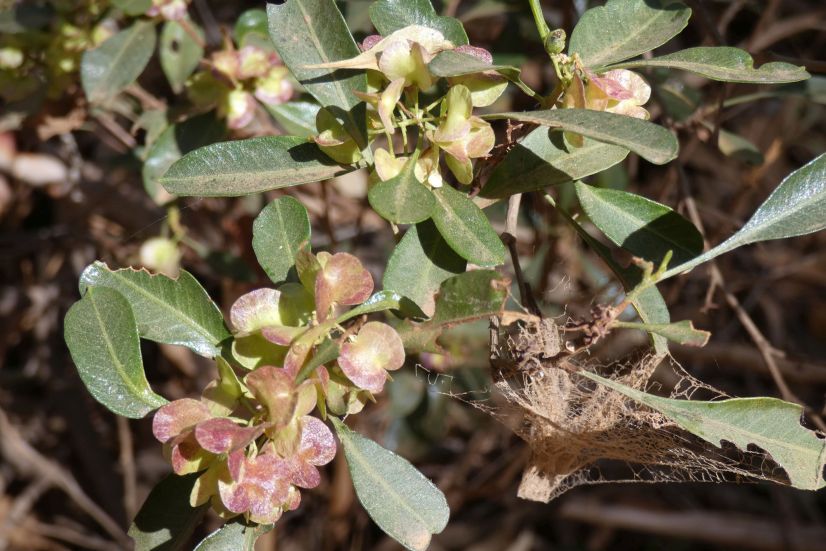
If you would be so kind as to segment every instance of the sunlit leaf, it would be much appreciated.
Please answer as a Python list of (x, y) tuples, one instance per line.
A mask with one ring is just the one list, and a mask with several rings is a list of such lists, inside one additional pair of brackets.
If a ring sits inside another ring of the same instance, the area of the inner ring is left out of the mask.
[(259, 263), (273, 282), (280, 283), (287, 279), (287, 275), (295, 263), (295, 258), (299, 249), (309, 246), (311, 231), (310, 221), (306, 208), (297, 200), (288, 196), (283, 196), (272, 201), (261, 211), (254, 221), (252, 245)]
[(338, 359), (339, 365), (346, 376), (360, 388), (376, 393), (381, 392), (387, 377), (387, 371), (393, 371), (402, 367), (405, 357), (404, 345), (401, 338), (393, 328), (383, 323), (377, 322), (368, 322), (361, 328), (356, 336), (342, 345)]
[(406, 460), (346, 427), (341, 421), (331, 417), (332, 422), (344, 449), (350, 473), (358, 498), (372, 519), (383, 531), (409, 549), (423, 551), (428, 547), (432, 534), (441, 532), (447, 524), (450, 512), (445, 497), (439, 489)]
[(371, 5), (369, 11), (371, 21), (380, 34), (387, 36), (398, 30), (411, 25), (418, 25), (428, 27), (440, 31), (445, 38), (457, 46), (469, 43), (468, 39), (461, 22), (451, 17), (439, 16), (434, 9), (430, 0), (378, 0)]
[(106, 102), (136, 80), (146, 66), (154, 51), (156, 39), (154, 22), (149, 21), (139, 21), (119, 32), (105, 41), (96, 48), (83, 53), (80, 72), (82, 85), (88, 99), (94, 103)]
[(696, 329), (693, 325), (691, 321), (686, 320), (667, 324), (650, 324), (619, 321), (614, 323), (614, 326), (622, 328), (638, 329), (661, 336), (669, 340), (683, 345), (701, 347), (706, 345), (709, 339), (711, 334), (707, 331)]
[(666, 206), (636, 194), (619, 190), (597, 188), (578, 181), (575, 185), (577, 195), (583, 208), (593, 223), (615, 243), (637, 256), (653, 262), (658, 265), (669, 251), (673, 252), (671, 265), (678, 265), (688, 261), (700, 254), (704, 245), (702, 236), (693, 224)]
[(754, 68), (752, 57), (746, 51), (732, 47), (696, 47), (653, 58), (630, 61), (613, 65), (610, 68), (663, 67), (690, 71), (713, 80), (729, 82), (758, 83), (765, 84), (794, 82), (804, 80), (810, 77), (805, 68), (783, 62), (768, 62), (758, 68)]
[(581, 147), (566, 147), (560, 133), (542, 127), (533, 130), (512, 149), (492, 172), (480, 195), (490, 198), (505, 198), (514, 194), (539, 190), (550, 186), (580, 179), (602, 171), (622, 161), (629, 154), (626, 148), (586, 138)]
[(408, 224), (420, 222), (430, 217), (435, 207), (435, 200), (429, 186), (419, 181), (415, 176), (414, 171), (418, 157), (418, 152), (410, 157), (398, 175), (385, 181), (378, 182), (369, 190), (368, 197), (370, 204), (376, 212), (389, 221), (398, 224)]
[(556, 128), (582, 135), (603, 142), (618, 145), (631, 150), (654, 164), (664, 164), (676, 158), (678, 147), (677, 139), (669, 130), (648, 121), (608, 112), (574, 108), (523, 112), (500, 113), (485, 116), (489, 119), (511, 119)]
[(643, 392), (588, 372), (579, 372), (585, 376), (663, 414), (682, 428), (719, 448), (724, 440), (732, 443), (744, 451), (755, 445), (770, 454), (771, 458), (784, 469), (794, 487), (801, 489), (816, 490), (826, 486), (823, 476), (824, 460), (826, 456), (826, 442), (814, 432), (800, 425), (803, 412), (802, 406), (773, 398), (736, 398), (711, 402), (690, 400), (679, 400), (660, 397)]
[(129, 302), (117, 291), (106, 288), (90, 288), (85, 292), (84, 297), (69, 309), (64, 322), (64, 338), (80, 376), (89, 391), (96, 400), (112, 411), (126, 417), (141, 418), (167, 401), (152, 391), (145, 377), (140, 349), (138, 331)]
[(348, 305), (357, 305), (367, 300), (373, 290), (373, 278), (356, 257), (348, 253), (339, 253), (332, 255), (325, 253), (319, 253), (327, 256), (326, 261), (322, 263), (322, 268), (316, 277), (315, 284), (315, 290), (316, 310), (319, 321), (325, 321), (333, 304)]
[(113, 289), (122, 294), (131, 306), (141, 337), (158, 342), (186, 346), (202, 356), (214, 357), (220, 353), (220, 343), (230, 336), (220, 311), (197, 280), (185, 270), (175, 280), (163, 275), (154, 275), (144, 270), (125, 269), (111, 270), (102, 262), (95, 262), (85, 269), (80, 278), (81, 293), (90, 287), (105, 287)]
[(392, 290), (382, 290), (372, 295), (371, 297), (361, 304), (339, 316), (336, 321), (341, 324), (350, 319), (363, 315), (390, 310), (393, 310), (406, 317), (418, 318), (420, 319), (426, 317), (425, 313), (414, 303), (411, 300)]
[(468, 261), (480, 266), (496, 266), (504, 263), (506, 252), (504, 245), (485, 215), (465, 194), (447, 185), (433, 191), (438, 206), (433, 210), (433, 221), (444, 239), (453, 250)]
[(334, 164), (316, 145), (298, 137), (286, 136), (274, 136), (211, 144), (191, 152), (173, 164), (159, 182), (171, 193), (183, 196), (239, 196), (306, 183), (325, 180), (347, 172), (352, 169)]
[(288, 134), (298, 136), (304, 138), (311, 138), (317, 135), (316, 120), (320, 106), (316, 102), (297, 100), (281, 104), (275, 105), (264, 104), (264, 106), (267, 110), (284, 129)]
[(661, 279), (681, 273), (741, 246), (757, 242), (798, 236), (820, 231), (826, 227), (826, 154), (821, 154), (804, 166), (788, 175), (762, 204), (741, 229), (724, 242), (686, 263), (668, 270)]
[(311, 94), (336, 117), (360, 147), (364, 148), (367, 143), (365, 126), (364, 105), (355, 95), (355, 91), (366, 92), (366, 77), (363, 71), (332, 71), (328, 69), (307, 69), (306, 66), (333, 62), (356, 57), (360, 52), (334, 0), (292, 0), (281, 4), (267, 4), (270, 35), (278, 54), (293, 74), (306, 89)]
[(448, 50), (439, 53), (427, 66), (434, 76), (443, 77), (452, 77), (480, 73), (487, 71), (494, 71), (513, 83), (528, 95), (535, 96), (534, 91), (521, 80), (521, 69), (515, 66), (496, 64), (488, 64), (483, 60), (477, 57), (452, 50)]
[(604, 5), (587, 10), (582, 16), (572, 32), (568, 48), (569, 54), (578, 54), (585, 67), (594, 68), (625, 60), (647, 52), (663, 44), (681, 32), (685, 27), (691, 15), (691, 10), (681, 3), (667, 0), (610, 0)]

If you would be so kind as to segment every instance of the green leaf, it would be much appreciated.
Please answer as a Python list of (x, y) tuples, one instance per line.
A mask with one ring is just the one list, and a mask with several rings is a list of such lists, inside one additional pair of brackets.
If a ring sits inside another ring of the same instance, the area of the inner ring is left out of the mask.
[(763, 241), (793, 237), (816, 232), (826, 228), (826, 154), (822, 154), (799, 169), (788, 175), (762, 204), (743, 227), (727, 240), (690, 261), (666, 271), (661, 280), (686, 271), (740, 246)]
[(316, 103), (312, 101), (304, 101), (298, 100), (276, 105), (264, 105), (267, 110), (283, 128), (288, 134), (298, 136), (304, 138), (312, 138), (318, 134), (316, 126), (316, 119), (320, 106)]
[(684, 29), (691, 15), (691, 10), (683, 4), (666, 0), (609, 0), (604, 6), (596, 7), (585, 12), (572, 32), (568, 49), (570, 55), (577, 53), (585, 67), (595, 68), (628, 59), (647, 52), (665, 43), (678, 34)]
[(194, 473), (183, 476), (171, 474), (153, 488), (128, 530), (128, 535), (135, 541), (135, 551), (176, 551), (186, 549), (189, 538), (209, 506), (205, 505), (197, 508), (190, 507), (190, 494), (195, 483), (201, 473)]
[(333, 163), (316, 145), (301, 138), (289, 136), (255, 138), (212, 144), (193, 151), (174, 163), (159, 182), (171, 193), (183, 196), (239, 196), (329, 179), (352, 170)]
[(409, 228), (400, 241), (389, 258), (383, 278), (383, 287), (397, 292), (411, 300), (419, 306), (425, 314), (432, 315), (435, 310), (435, 295), (443, 281), (453, 276), (465, 272), (466, 261), (453, 250), (442, 237), (432, 221), (425, 221)]
[(696, 47), (649, 59), (635, 60), (613, 65), (609, 68), (662, 67), (690, 71), (710, 79), (727, 82), (755, 83), (764, 84), (796, 82), (810, 78), (810, 74), (802, 67), (782, 62), (769, 62), (755, 69), (753, 59), (746, 51), (732, 47)]
[(597, 188), (581, 182), (576, 182), (576, 193), (583, 208), (590, 219), (611, 241), (637, 256), (653, 262), (658, 266), (668, 251), (673, 251), (672, 264), (678, 265), (688, 261), (700, 254), (704, 245), (702, 236), (693, 224), (666, 206), (636, 194), (618, 190)]
[(257, 35), (268, 39), (268, 20), (266, 12), (262, 9), (256, 9), (245, 10), (237, 19), (233, 29), (233, 33), (236, 44), (242, 47), (246, 45), (247, 35)]
[(749, 165), (755, 166), (763, 164), (764, 158), (762, 154), (754, 144), (740, 135), (730, 132), (720, 128), (718, 131), (718, 147), (723, 154), (727, 156), (738, 160)]
[(144, 70), (154, 51), (156, 39), (154, 23), (148, 21), (139, 21), (104, 41), (99, 47), (85, 52), (82, 57), (80, 72), (83, 90), (91, 103), (102, 103), (108, 101), (136, 80)]
[(303, 248), (309, 247), (311, 228), (309, 216), (305, 207), (297, 200), (289, 196), (284, 196), (274, 200), (261, 211), (254, 221), (252, 245), (259, 263), (273, 282), (278, 283), (285, 281), (290, 270), (294, 265), (297, 252)]
[(383, 290), (373, 294), (368, 300), (339, 316), (336, 320), (336, 324), (342, 324), (347, 321), (358, 316), (390, 310), (394, 310), (400, 313), (406, 317), (412, 317), (421, 319), (427, 317), (417, 305), (397, 292), (392, 290)]
[(373, 441), (351, 430), (338, 419), (330, 417), (343, 447), (356, 494), (373, 521), (386, 533), (408, 549), (424, 551), (429, 545), (432, 534), (441, 532), (447, 524), (450, 512), (445, 497), (437, 487), (405, 459), (382, 447)]
[(83, 382), (96, 400), (115, 413), (129, 418), (141, 418), (156, 408), (165, 404), (166, 400), (152, 391), (146, 379), (141, 356), (137, 326), (129, 304), (123, 296), (114, 289), (91, 289), (69, 309), (64, 322), (64, 338)]
[(148, 193), (155, 199), (162, 190), (159, 180), (175, 162), (185, 154), (223, 138), (226, 132), (224, 125), (211, 113), (206, 113), (167, 127), (153, 144), (149, 150), (143, 165), (142, 174), (144, 186)]
[(661, 413), (685, 430), (718, 447), (725, 441), (732, 442), (743, 451), (754, 445), (769, 453), (774, 461), (784, 469), (794, 487), (809, 490), (816, 490), (826, 486), (823, 476), (824, 460), (826, 456), (826, 442), (814, 432), (803, 427), (800, 422), (803, 412), (802, 406), (773, 398), (737, 398), (711, 402), (679, 400), (654, 396), (588, 372), (579, 373)]
[(430, 218), (435, 207), (436, 202), (430, 187), (417, 180), (414, 171), (419, 155), (417, 151), (407, 161), (398, 175), (385, 181), (378, 182), (371, 188), (368, 194), (369, 203), (376, 212), (388, 221), (398, 224), (414, 224)]
[(618, 321), (613, 324), (615, 327), (641, 330), (659, 335), (669, 340), (683, 345), (701, 347), (706, 346), (711, 334), (707, 331), (699, 330), (694, 327), (691, 321), (685, 320), (680, 322), (665, 324), (652, 324)]
[(194, 551), (254, 551), (256, 539), (273, 529), (273, 525), (268, 525), (246, 524), (242, 521), (238, 520), (234, 520), (227, 523), (204, 539), (195, 547)]
[(435, 312), (432, 318), (426, 322), (418, 323), (407, 321), (397, 328), (408, 352), (430, 351), (435, 352), (442, 351), (436, 341), (445, 330), (457, 325), (487, 318), (502, 313), (508, 294), (509, 280), (494, 270), (473, 270), (447, 279), (442, 284), (436, 299)]
[(451, 41), (456, 46), (468, 44), (468, 37), (460, 21), (451, 17), (439, 16), (429, 0), (378, 0), (371, 5), (369, 11), (371, 21), (381, 35), (386, 36), (402, 28), (412, 25), (418, 25), (428, 27), (440, 31), (446, 39)]
[(480, 194), (484, 197), (502, 199), (514, 194), (539, 190), (546, 187), (580, 179), (602, 171), (622, 161), (629, 152), (625, 148), (585, 138), (583, 146), (567, 148), (560, 133), (541, 127), (532, 131), (514, 147), (494, 169)]
[(88, 288), (108, 288), (118, 291), (128, 301), (134, 314), (140, 336), (156, 342), (186, 346), (202, 356), (213, 357), (220, 354), (220, 343), (230, 336), (219, 309), (194, 277), (184, 270), (176, 280), (163, 275), (154, 275), (145, 270), (123, 269), (111, 271), (104, 263), (96, 261), (85, 269), (80, 278), (81, 293)]
[[(177, 94), (182, 92), (187, 79), (198, 66), (204, 54), (203, 48), (185, 31), (183, 26), (175, 21), (168, 21), (164, 23), (160, 38), (159, 55), (161, 67), (173, 91)], [(190, 27), (203, 39), (205, 34), (195, 23), (189, 21)]]
[(270, 35), (278, 54), (299, 82), (325, 107), (335, 116), (362, 149), (367, 145), (365, 105), (354, 95), (355, 91), (366, 92), (367, 84), (365, 71), (332, 71), (328, 69), (306, 69), (308, 65), (324, 64), (356, 57), (360, 52), (347, 27), (343, 17), (333, 0), (291, 0), (282, 4), (267, 4)]
[(470, 262), (480, 266), (494, 266), (503, 264), (505, 260), (506, 250), (501, 240), (482, 211), (463, 193), (447, 185), (433, 191), (437, 204), (432, 214), (434, 223), (445, 240), (455, 252)]
[(664, 164), (676, 158), (679, 146), (676, 137), (668, 130), (660, 126), (644, 120), (612, 113), (583, 109), (555, 109), (529, 112), (511, 112), (484, 116), (488, 119), (511, 119), (569, 131), (603, 142), (618, 145), (631, 150), (654, 164)]
[(152, 0), (112, 0), (112, 4), (117, 8), (123, 11), (125, 15), (132, 16), (136, 16), (143, 15), (152, 5)]
[(434, 76), (443, 77), (449, 77), (480, 73), (486, 71), (495, 71), (505, 78), (513, 83), (529, 96), (537, 97), (537, 93), (521, 80), (521, 70), (517, 67), (508, 65), (488, 64), (477, 57), (452, 50), (448, 50), (438, 54), (428, 65), (429, 70)]

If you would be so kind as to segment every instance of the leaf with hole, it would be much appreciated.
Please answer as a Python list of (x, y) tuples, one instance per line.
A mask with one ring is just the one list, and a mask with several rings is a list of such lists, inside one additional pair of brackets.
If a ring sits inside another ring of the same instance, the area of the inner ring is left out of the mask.
[(676, 158), (679, 146), (676, 137), (668, 130), (660, 126), (644, 120), (612, 113), (585, 109), (555, 109), (529, 112), (516, 112), (492, 114), (483, 117), (489, 119), (510, 119), (564, 130), (603, 142), (620, 146), (629, 149), (654, 164), (664, 164)]
[(432, 221), (425, 221), (409, 228), (400, 241), (389, 258), (383, 278), (383, 287), (397, 292), (417, 304), (426, 315), (433, 315), (435, 308), (435, 295), (443, 281), (453, 276), (464, 272), (467, 262), (453, 250), (443, 238)]
[(297, 200), (287, 195), (274, 200), (261, 211), (253, 223), (253, 236), (252, 245), (259, 263), (273, 282), (280, 283), (286, 280), (290, 270), (294, 265), (297, 252), (301, 249), (309, 247), (311, 228), (309, 216), (305, 207)]
[(744, 226), (727, 240), (686, 263), (668, 270), (663, 274), (662, 279), (681, 273), (741, 246), (763, 241), (793, 237), (816, 232), (826, 228), (826, 154), (822, 154), (787, 176), (761, 205)]
[(173, 474), (166, 477), (152, 489), (129, 528), (128, 533), (135, 543), (135, 551), (177, 551), (187, 549), (188, 541), (196, 526), (200, 523), (207, 508), (206, 506), (194, 508), (190, 506), (190, 493), (200, 473), (181, 476)]
[(460, 21), (451, 17), (439, 16), (429, 0), (378, 0), (371, 5), (369, 11), (370, 18), (374, 26), (382, 36), (388, 36), (398, 30), (411, 25), (418, 25), (431, 28), (441, 32), (443, 36), (457, 46), (468, 44), (468, 38)]
[(145, 377), (140, 349), (138, 331), (134, 316), (127, 300), (115, 290), (104, 288), (94, 288), (88, 290), (82, 299), (74, 304), (67, 313), (64, 323), (64, 338), (80, 376), (89, 391), (96, 400), (115, 413), (129, 418), (141, 418), (153, 410), (165, 404), (166, 400), (152, 391)]
[(80, 288), (82, 293), (91, 288), (109, 288), (119, 292), (128, 302), (134, 314), (141, 337), (157, 342), (185, 346), (202, 356), (213, 357), (220, 354), (220, 344), (230, 336), (220, 311), (204, 289), (192, 275), (183, 270), (176, 280), (163, 275), (154, 275), (145, 270), (126, 269), (112, 270), (98, 260), (86, 268), (80, 278)]
[(437, 205), (432, 214), (433, 221), (444, 239), (454, 251), (471, 263), (481, 266), (496, 266), (504, 263), (506, 252), (504, 245), (481, 209), (463, 193), (447, 185), (433, 191)]
[(755, 69), (753, 59), (746, 51), (732, 47), (694, 47), (654, 58), (629, 61), (613, 65), (609, 69), (624, 68), (661, 67), (689, 71), (713, 80), (729, 82), (772, 84), (795, 82), (810, 78), (809, 73), (802, 67), (783, 62), (769, 62)]
[(755, 446), (767, 452), (775, 462), (783, 468), (795, 489), (817, 490), (826, 486), (823, 474), (826, 451), (826, 442), (815, 432), (801, 426), (802, 406), (773, 398), (736, 398), (710, 402), (664, 398), (643, 392), (588, 372), (579, 372), (583, 375), (661, 413), (685, 430), (718, 447), (725, 441), (733, 443), (743, 451)]
[(368, 199), (371, 206), (379, 215), (391, 222), (398, 224), (414, 224), (430, 218), (435, 206), (436, 201), (429, 186), (419, 181), (414, 173), (418, 156), (418, 152), (412, 155), (404, 165), (399, 174), (385, 181), (378, 182), (369, 190)]
[(495, 167), (480, 194), (482, 197), (502, 199), (514, 194), (540, 190), (546, 187), (581, 179), (587, 176), (600, 172), (622, 161), (629, 154), (626, 148), (586, 138), (581, 147), (567, 147), (560, 133), (541, 127), (533, 130), (512, 149), (508, 152), (503, 160)]
[(159, 182), (171, 193), (182, 196), (228, 197), (245, 195), (307, 183), (321, 181), (349, 172), (350, 168), (334, 164), (316, 145), (298, 137), (288, 136), (274, 136), (211, 144), (191, 152), (173, 164)]
[[(188, 78), (198, 66), (204, 54), (203, 48), (184, 28), (178, 21), (166, 21), (163, 26), (160, 37), (159, 56), (161, 67), (173, 91), (177, 94), (181, 93)], [(200, 37), (202, 44), (204, 39), (204, 33), (195, 23), (187, 19), (187, 23), (196, 35)]]
[(331, 421), (342, 444), (353, 484), (359, 500), (374, 522), (386, 533), (408, 549), (424, 551), (429, 545), (432, 534), (440, 533), (448, 523), (450, 513), (445, 497), (437, 487), (406, 460), (365, 437), (351, 430), (338, 419), (331, 417)]
[(306, 66), (333, 62), (353, 58), (360, 52), (334, 0), (292, 0), (282, 4), (267, 4), (270, 36), (280, 57), (296, 78), (318, 101), (322, 106), (327, 108), (343, 126), (362, 149), (367, 145), (365, 106), (353, 92), (366, 92), (367, 86), (366, 77), (363, 71), (332, 71), (328, 69), (307, 69)]
[(150, 21), (140, 21), (110, 37), (96, 48), (85, 52), (82, 57), (80, 72), (83, 90), (91, 103), (106, 103), (138, 78), (148, 63), (154, 51), (156, 40), (155, 25)]
[(658, 266), (669, 251), (673, 252), (671, 265), (678, 265), (687, 262), (701, 253), (704, 245), (702, 236), (693, 224), (666, 206), (636, 194), (619, 190), (597, 188), (578, 181), (575, 186), (580, 203), (591, 221), (616, 244), (637, 256), (653, 262)]
[(647, 52), (667, 42), (685, 28), (691, 15), (691, 10), (681, 3), (667, 0), (610, 0), (604, 5), (587, 10), (582, 16), (572, 32), (568, 47), (569, 55), (578, 54), (584, 66), (594, 68), (625, 60)]

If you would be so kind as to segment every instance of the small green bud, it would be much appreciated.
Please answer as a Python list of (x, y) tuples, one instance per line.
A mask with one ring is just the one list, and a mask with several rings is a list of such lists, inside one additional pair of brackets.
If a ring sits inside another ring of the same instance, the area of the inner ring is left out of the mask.
[(547, 53), (551, 55), (555, 55), (561, 53), (565, 48), (567, 35), (563, 29), (556, 29), (548, 34), (545, 40), (544, 47)]

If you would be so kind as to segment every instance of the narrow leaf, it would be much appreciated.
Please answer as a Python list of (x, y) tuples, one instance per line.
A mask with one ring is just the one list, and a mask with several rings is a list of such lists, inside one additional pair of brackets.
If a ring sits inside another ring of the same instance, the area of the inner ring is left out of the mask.
[(333, 114), (362, 148), (366, 147), (367, 141), (366, 137), (364, 104), (353, 94), (357, 91), (366, 92), (366, 74), (362, 71), (332, 71), (328, 69), (306, 69), (308, 65), (324, 64), (357, 56), (360, 52), (348, 29), (344, 19), (333, 0), (291, 0), (282, 4), (267, 4), (269, 32), (278, 54), (299, 82), (325, 107)]
[(339, 325), (358, 316), (390, 310), (394, 310), (407, 317), (422, 318), (427, 317), (418, 306), (409, 299), (392, 290), (383, 290), (374, 294), (364, 302), (338, 317), (336, 321)]
[(701, 253), (704, 245), (702, 236), (693, 224), (666, 206), (636, 194), (618, 190), (597, 188), (581, 182), (576, 182), (576, 193), (583, 208), (590, 219), (613, 242), (637, 256), (653, 262), (658, 265), (669, 251), (673, 251), (672, 264), (677, 265), (687, 262)]
[(735, 47), (696, 47), (653, 58), (636, 60), (613, 65), (609, 68), (665, 67), (693, 72), (710, 79), (719, 81), (764, 84), (796, 82), (810, 78), (809, 73), (802, 67), (782, 62), (769, 62), (755, 69), (752, 57), (745, 51)]
[(343, 446), (353, 484), (360, 501), (374, 522), (386, 533), (408, 549), (424, 551), (429, 545), (432, 534), (441, 532), (447, 524), (450, 512), (445, 497), (437, 487), (406, 460), (350, 429), (336, 418), (331, 417), (334, 427)]
[(254, 221), (252, 245), (259, 263), (273, 282), (278, 283), (285, 281), (290, 270), (294, 265), (297, 252), (301, 249), (309, 246), (311, 231), (309, 216), (305, 207), (293, 197), (285, 196), (274, 200), (261, 211)]
[(443, 77), (450, 77), (480, 73), (487, 71), (494, 71), (513, 83), (529, 96), (536, 96), (535, 92), (521, 80), (521, 69), (517, 67), (508, 65), (489, 64), (477, 57), (452, 50), (448, 50), (438, 54), (428, 65), (429, 70), (434, 76)]
[(757, 210), (743, 227), (727, 240), (701, 255), (682, 265), (674, 267), (663, 274), (661, 280), (686, 271), (696, 266), (743, 245), (764, 241), (798, 236), (816, 232), (826, 228), (826, 154), (822, 154), (787, 176)]
[[(203, 49), (184, 28), (181, 24), (175, 21), (168, 21), (164, 23), (160, 38), (159, 55), (161, 67), (174, 93), (181, 93), (187, 79), (197, 67), (204, 53)], [(204, 40), (203, 32), (193, 21), (188, 21), (189, 26)]]
[(442, 351), (436, 341), (445, 330), (457, 325), (484, 319), (501, 313), (508, 295), (509, 280), (494, 270), (472, 270), (443, 281), (436, 299), (434, 316), (426, 322), (418, 323), (407, 321), (397, 328), (405, 344), (405, 349), (409, 352), (429, 351), (436, 352)]
[(665, 43), (682, 31), (686, 26), (692, 11), (682, 3), (665, 0), (609, 0), (605, 5), (587, 10), (580, 19), (572, 32), (568, 48), (569, 54), (578, 54), (585, 67), (594, 68), (625, 60), (647, 52)]
[(397, 292), (411, 300), (419, 306), (425, 314), (432, 315), (435, 310), (435, 295), (443, 281), (453, 276), (465, 272), (466, 261), (453, 250), (442, 237), (432, 221), (426, 221), (409, 228), (390, 256), (383, 278), (383, 287)]
[(83, 54), (80, 72), (83, 89), (90, 102), (97, 103), (106, 102), (136, 80), (146, 66), (154, 51), (156, 39), (154, 23), (147, 21), (140, 21), (109, 38), (98, 47)]
[(585, 177), (602, 171), (622, 161), (628, 155), (628, 149), (585, 138), (582, 147), (566, 148), (560, 133), (554, 132), (542, 126), (532, 131), (511, 150), (493, 171), (481, 192), (482, 197), (501, 199), (514, 194), (539, 190), (550, 186), (581, 179)]
[(108, 288), (118, 291), (128, 302), (134, 314), (141, 337), (158, 342), (186, 346), (202, 356), (216, 357), (220, 352), (219, 344), (230, 336), (220, 311), (197, 280), (184, 270), (176, 280), (163, 275), (154, 275), (144, 270), (125, 269), (111, 270), (103, 263), (98, 261), (87, 267), (81, 275), (80, 282), (81, 293), (88, 288)]
[(190, 493), (200, 473), (181, 476), (171, 474), (153, 488), (128, 530), (128, 535), (135, 541), (135, 551), (176, 551), (186, 549), (190, 535), (201, 520), (208, 507), (204, 506), (196, 508), (190, 506)]
[(678, 150), (677, 138), (667, 129), (647, 121), (613, 113), (582, 109), (554, 109), (538, 111), (502, 113), (485, 116), (490, 119), (511, 119), (569, 131), (603, 142), (618, 145), (631, 150), (654, 164), (664, 164), (676, 158)]
[(141, 418), (156, 408), (165, 404), (166, 400), (152, 391), (145, 377), (139, 343), (138, 330), (129, 304), (123, 296), (115, 290), (102, 288), (88, 290), (82, 299), (70, 308), (64, 321), (64, 338), (83, 382), (96, 400), (115, 413), (129, 418)]
[(683, 321), (667, 324), (650, 324), (619, 321), (614, 323), (614, 326), (622, 328), (638, 329), (659, 335), (669, 340), (683, 345), (701, 347), (706, 346), (711, 334), (707, 331), (696, 329), (688, 319)]
[(751, 446), (756, 446), (769, 453), (774, 461), (784, 469), (794, 487), (801, 489), (816, 490), (826, 486), (823, 476), (824, 460), (826, 456), (826, 442), (814, 432), (803, 427), (800, 422), (803, 412), (802, 406), (773, 398), (736, 398), (712, 402), (669, 399), (645, 393), (591, 373), (579, 372), (585, 376), (663, 414), (682, 428), (719, 447), (723, 441), (732, 442), (742, 450), (746, 450)]
[(368, 194), (369, 203), (376, 212), (389, 221), (398, 224), (413, 224), (430, 218), (436, 203), (431, 189), (416, 178), (414, 171), (418, 157), (418, 153), (414, 153), (408, 160), (398, 175), (385, 181), (378, 182), (370, 190)]
[(245, 140), (212, 144), (193, 151), (174, 163), (159, 182), (171, 193), (184, 196), (239, 196), (323, 180), (348, 172), (349, 168), (334, 164), (316, 145), (298, 137), (286, 136), (252, 138)]
[(272, 530), (273, 525), (266, 525), (246, 524), (242, 521), (238, 520), (233, 520), (212, 533), (204, 539), (195, 547), (194, 551), (254, 551), (255, 543), (259, 537)]
[(159, 192), (165, 192), (160, 186), (159, 180), (175, 162), (185, 154), (198, 148), (215, 142), (223, 138), (226, 132), (224, 125), (217, 120), (213, 113), (206, 113), (169, 126), (163, 131), (148, 151), (142, 170), (142, 175), (145, 189), (153, 198), (157, 198)]
[(411, 25), (418, 25), (428, 27), (440, 31), (445, 38), (457, 46), (468, 44), (468, 38), (460, 21), (451, 17), (439, 16), (429, 0), (378, 0), (371, 5), (369, 11), (371, 21), (381, 35), (387, 36), (393, 32)]
[(506, 251), (504, 245), (484, 214), (466, 195), (448, 186), (433, 191), (437, 204), (433, 212), (433, 220), (445, 240), (455, 252), (470, 262), (480, 266), (496, 266), (504, 263)]

